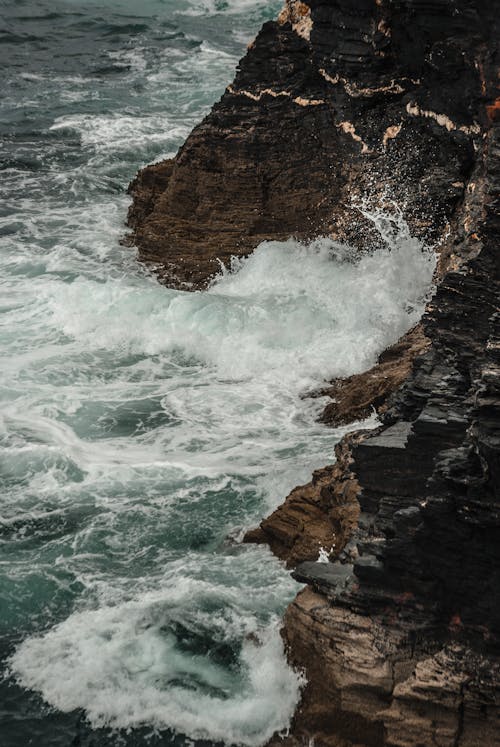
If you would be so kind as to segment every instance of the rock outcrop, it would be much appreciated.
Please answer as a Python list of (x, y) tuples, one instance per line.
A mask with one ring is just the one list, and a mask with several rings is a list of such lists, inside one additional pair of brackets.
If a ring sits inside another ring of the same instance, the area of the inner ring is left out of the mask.
[[(481, 174), (476, 176), (483, 214), (476, 222), (476, 257), (444, 276), (422, 322), (432, 345), (417, 361), (410, 376), (391, 401), (381, 429), (351, 449), (351, 469), (359, 483), (360, 518), (350, 553), (330, 568), (326, 581), (323, 564), (307, 563), (296, 568), (295, 575), (316, 590), (299, 597), (287, 614), (286, 634), (296, 663), (308, 668), (320, 658), (324, 667), (321, 683), (336, 694), (322, 708), (333, 720), (328, 731), (352, 738), (352, 723), (363, 715), (365, 743), (402, 746), (500, 744), (500, 688), (498, 651), (500, 626), (500, 515), (498, 471), (500, 450), (498, 324), (499, 279), (498, 230), (498, 130), (492, 126), (485, 139)], [(322, 730), (310, 713), (317, 713), (319, 700), (310, 691), (302, 704), (303, 719), (297, 718), (298, 731), (310, 735)], [(335, 651), (335, 664), (324, 665), (325, 651)], [(341, 704), (335, 717), (331, 703)], [(316, 673), (308, 675), (311, 684), (318, 680)]]
[(386, 410), (388, 397), (399, 388), (410, 374), (415, 358), (423, 354), (429, 345), (429, 341), (425, 336), (420, 323), (408, 332), (396, 343), (385, 350), (379, 357), (377, 364), (364, 373), (353, 375), (345, 379), (336, 379), (331, 386), (322, 390), (319, 394), (331, 397), (333, 401), (326, 406), (320, 418), (322, 422), (334, 426), (340, 426), (366, 418), (375, 410), (379, 415)]
[[(284, 632), (291, 662), (305, 670), (308, 681), (289, 736), (274, 738), (273, 743), (384, 747), (497, 747), (500, 743), (500, 309), (499, 267), (500, 105), (498, 82), (500, 12), (495, 0), (289, 0), (277, 21), (265, 24), (241, 62), (234, 82), (173, 159), (144, 169), (130, 187), (134, 199), (128, 219), (142, 259), (154, 264), (165, 282), (190, 289), (206, 285), (221, 260), (251, 251), (262, 239), (330, 235), (358, 246), (375, 238), (351, 205), (367, 195), (378, 205), (397, 197), (414, 232), (440, 243), (438, 287), (418, 329), (383, 356), (374, 370), (332, 385), (333, 401), (323, 418), (342, 424), (376, 406), (382, 423), (376, 431), (349, 436), (337, 447), (338, 463), (316, 473), (310, 485), (295, 489), (284, 504), (248, 538), (267, 542), (294, 568), (295, 577), (307, 585), (286, 612)], [(314, 562), (319, 546), (332, 551), (332, 563)]]
[(188, 288), (202, 287), (231, 255), (249, 253), (262, 239), (295, 237), (306, 239), (324, 233), (361, 246), (371, 230), (352, 209), (353, 200), (367, 196), (389, 199), (393, 196), (406, 205), (405, 212), (415, 232), (436, 237), (444, 230), (463, 196), (485, 125), (485, 102), (493, 93), (485, 90), (490, 51), (484, 41), (495, 16), (494, 2), (474, 4), (449, 0), (408, 0), (404, 3), (385, 0), (314, 0), (307, 5), (289, 0), (277, 22), (266, 23), (242, 60), (235, 79), (204, 121), (195, 128), (175, 158), (144, 168), (130, 185), (133, 203), (128, 218), (142, 260), (152, 263), (166, 283)]
[(336, 463), (315, 472), (310, 483), (295, 488), (280, 507), (262, 521), (259, 527), (246, 533), (244, 541), (250, 543), (265, 543), (269, 545), (274, 554), (285, 561), (289, 567), (304, 561), (316, 560), (321, 550), (327, 555), (337, 556), (339, 549), (343, 548), (356, 528), (359, 516), (359, 504), (357, 498), (360, 487), (350, 469), (352, 445), (362, 439), (366, 433), (358, 432), (342, 440), (335, 448)]

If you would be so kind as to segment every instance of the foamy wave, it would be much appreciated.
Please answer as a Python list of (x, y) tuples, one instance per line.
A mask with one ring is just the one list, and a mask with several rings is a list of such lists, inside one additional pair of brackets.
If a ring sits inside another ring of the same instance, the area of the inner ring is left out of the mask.
[(131, 69), (137, 72), (142, 72), (146, 69), (148, 65), (144, 49), (139, 46), (136, 46), (130, 49), (125, 49), (117, 51), (112, 51), (108, 52), (109, 59), (112, 59), (115, 65), (122, 68)]
[(207, 585), (188, 581), (183, 587), (178, 584), (168, 595), (146, 594), (142, 599), (96, 610), (77, 612), (41, 637), (28, 639), (18, 649), (10, 661), (19, 682), (42, 693), (45, 699), (64, 713), (83, 707), (93, 727), (128, 728), (146, 724), (159, 728), (170, 728), (191, 737), (247, 745), (261, 745), (276, 731), (286, 727), (298, 701), (302, 679), (287, 667), (276, 621), (259, 630), (254, 619), (222, 606), (204, 613), (202, 594)]
[[(239, 536), (331, 454), (333, 434), (314, 421), (319, 400), (301, 401), (299, 379), (279, 384), (279, 355), (290, 362), (294, 347), (277, 348), (251, 331), (253, 313), (267, 317), (267, 330), (286, 321), (262, 298), (245, 299), (214, 291), (189, 296), (161, 288), (135, 260), (133, 251), (119, 247), (127, 205), (123, 187), (140, 165), (172, 154), (224, 89), (248, 40), (275, 8), (266, 3), (156, 0), (142, 4), (135, 24), (131, 5), (126, 19), (116, 3), (100, 5), (99, 13), (52, 14), (38, 24), (39, 39), (21, 72), (14, 54), (6, 66), (4, 111), (14, 134), (6, 144), (7, 165), (2, 186), (8, 193), (0, 223), (5, 249), (0, 255), (2, 292), (2, 414), (0, 418), (0, 534), (10, 559), (1, 579), (2, 623), (21, 643), (10, 665), (21, 684), (40, 693), (49, 706), (84, 709), (93, 724), (129, 728), (142, 723), (177, 731), (176, 742), (190, 744), (183, 734), (251, 745), (264, 743), (275, 729), (286, 727), (298, 699), (299, 678), (287, 667), (275, 621), (296, 592), (296, 584), (266, 548), (236, 546), (226, 538)], [(33, 708), (38, 742), (50, 742), (59, 715), (14, 686), (6, 704), (7, 734), (24, 743), (33, 738), (32, 723), (11, 719), (12, 708)], [(231, 370), (229, 356), (243, 353), (230, 329), (232, 314), (250, 348), (239, 369)], [(62, 741), (74, 742), (76, 718), (63, 718)], [(250, 359), (271, 354), (268, 374)], [(31, 24), (34, 20), (19, 14), (11, 1), (17, 24)], [(199, 23), (199, 15), (220, 15), (216, 23)], [(192, 7), (192, 17), (171, 16)], [(135, 733), (115, 738), (136, 742)], [(218, 356), (217, 347), (226, 336), (225, 349)]]
[[(225, 14), (230, 14), (232, 15), (246, 13), (250, 11), (254, 12), (263, 11), (269, 12), (269, 2), (265, 0), (258, 2), (254, 0), (224, 0), (222, 3), (221, 0), (192, 0), (187, 8), (176, 11), (180, 14), (190, 16)], [(276, 6), (276, 12), (278, 11), (282, 3), (274, 1), (273, 5)]]
[[(299, 697), (301, 680), (286, 664), (276, 623), (270, 621), (294, 594), (294, 584), (263, 548), (243, 548), (235, 554), (221, 550), (220, 535), (236, 532), (279, 501), (289, 488), (307, 478), (310, 468), (324, 462), (339, 435), (315, 423), (319, 400), (300, 400), (300, 393), (327, 378), (367, 369), (384, 349), (418, 320), (432, 287), (435, 255), (411, 236), (401, 216), (371, 215), (385, 245), (364, 255), (326, 238), (306, 245), (293, 240), (263, 243), (249, 258), (234, 260), (205, 292), (187, 293), (163, 288), (142, 272), (123, 272), (123, 265), (111, 263), (105, 279), (94, 250), (87, 252), (88, 266), (62, 253), (61, 260), (74, 270), (70, 282), (50, 274), (26, 285), (26, 309), (14, 313), (44, 336), (36, 344), (15, 340), (21, 351), (8, 371), (14, 392), (19, 376), (32, 376), (31, 392), (14, 396), (4, 409), (1, 458), (9, 461), (6, 476), (19, 486), (15, 501), (5, 513), (10, 525), (33, 534), (47, 532), (40, 507), (57, 495), (57, 504), (48, 503), (46, 510), (69, 510), (86, 515), (83, 527), (76, 521), (70, 552), (60, 552), (57, 539), (45, 541), (37, 560), (41, 568), (48, 557), (86, 589), (78, 610), (43, 635), (26, 638), (11, 659), (12, 670), (22, 686), (40, 692), (47, 702), (66, 713), (82, 707), (93, 726), (130, 727), (148, 724), (194, 737), (256, 746), (287, 725)], [(82, 228), (78, 246), (94, 245), (93, 227)], [(209, 551), (185, 552), (201, 535), (200, 541)]]
[[(178, 92), (178, 106), (184, 111), (196, 112), (197, 117), (208, 108), (203, 105), (203, 100), (210, 95), (215, 96), (217, 89), (222, 93), (238, 61), (238, 57), (230, 54), (204, 41), (200, 43), (193, 40), (197, 45), (189, 56), (174, 48), (164, 50), (161, 64), (153, 71), (147, 74), (148, 83), (160, 86), (162, 91), (165, 85)], [(195, 125), (196, 119), (192, 120)]]
[(397, 339), (420, 318), (432, 283), (435, 257), (402, 226), (396, 236), (387, 236), (387, 247), (360, 256), (348, 248), (328, 239), (320, 239), (306, 246), (295, 241), (263, 243), (249, 258), (234, 261), (231, 271), (225, 271), (206, 293), (180, 293), (151, 287), (147, 295), (126, 281), (99, 283), (83, 279), (69, 286), (54, 285), (49, 302), (52, 313), (51, 324), (58, 326), (65, 334), (86, 342), (90, 347), (123, 348), (152, 355), (177, 348), (205, 363), (215, 366), (219, 377), (238, 379), (256, 376), (273, 377), (277, 387), (285, 380), (303, 386), (324, 378), (359, 372), (373, 364), (378, 353)]
[(186, 137), (189, 133), (190, 126), (176, 121), (169, 124), (167, 117), (161, 114), (144, 117), (137, 116), (109, 115), (111, 116), (83, 114), (58, 117), (50, 127), (50, 131), (65, 130), (72, 130), (79, 133), (83, 145), (94, 147), (98, 151), (109, 151), (129, 150), (133, 147), (143, 147), (145, 143), (160, 144), (165, 147), (171, 142), (173, 146)]

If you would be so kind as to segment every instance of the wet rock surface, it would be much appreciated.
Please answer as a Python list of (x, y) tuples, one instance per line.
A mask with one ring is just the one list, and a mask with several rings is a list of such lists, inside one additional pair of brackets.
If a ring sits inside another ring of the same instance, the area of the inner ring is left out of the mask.
[[(294, 574), (311, 586), (287, 611), (285, 633), (293, 661), (307, 671), (309, 683), (295, 721), (295, 734), (314, 735), (316, 742), (335, 745), (338, 736), (366, 745), (500, 745), (499, 596), (500, 547), (498, 473), (500, 422), (498, 415), (500, 371), (498, 353), (498, 129), (493, 125), (486, 134), (478, 181), (485, 190), (474, 239), (465, 238), (469, 252), (473, 245), (477, 253), (457, 270), (445, 274), (421, 322), (431, 345), (417, 360), (406, 382), (389, 400), (382, 428), (351, 447), (351, 470), (359, 485), (360, 519), (351, 545), (356, 546), (346, 578), (340, 578), (341, 557), (327, 573), (319, 562), (299, 565)], [(463, 204), (464, 215), (477, 208)], [(461, 230), (455, 238), (464, 240)]]
[(202, 123), (195, 128), (175, 158), (143, 169), (129, 187), (134, 200), (129, 213), (129, 224), (142, 260), (151, 262), (167, 284), (188, 288), (202, 287), (219, 268), (219, 260), (228, 263), (231, 256), (249, 253), (263, 239), (308, 238), (326, 233), (360, 247), (377, 240), (374, 231), (352, 204), (369, 194), (381, 201), (395, 197), (406, 206), (405, 213), (415, 232), (434, 239), (442, 233), (464, 194), (465, 184), (472, 171), (486, 113), (484, 88), (490, 53), (483, 43), (495, 14), (492, 4), (444, 1), (415, 2), (315, 0), (307, 5), (290, 1), (276, 22), (266, 22), (240, 63), (235, 80)]
[(332, 382), (332, 386), (322, 390), (321, 394), (331, 397), (333, 401), (326, 406), (321, 416), (321, 421), (332, 426), (340, 426), (366, 418), (374, 411), (380, 414), (385, 411), (388, 397), (405, 381), (412, 369), (413, 361), (428, 348), (429, 342), (423, 332), (421, 325), (416, 325), (394, 345), (386, 349), (379, 357), (377, 364), (367, 371), (344, 379), (338, 379)]
[(498, 473), (500, 422), (498, 415), (500, 374), (498, 352), (498, 131), (492, 126), (486, 137), (481, 179), (488, 196), (482, 203), (482, 217), (476, 222), (475, 257), (445, 275), (421, 322), (431, 345), (417, 360), (405, 384), (389, 398), (382, 428), (352, 446), (350, 468), (359, 486), (360, 518), (346, 559), (341, 556), (327, 572), (321, 563), (308, 563), (297, 566), (295, 576), (310, 586), (286, 612), (285, 633), (292, 661), (306, 670), (309, 683), (295, 720), (294, 735), (313, 736), (318, 743), (335, 745), (338, 736), (359, 744), (413, 747), (420, 745), (500, 745), (499, 594), (500, 547)]
[(275, 554), (286, 562), (289, 567), (301, 562), (316, 560), (321, 550), (328, 554), (337, 555), (338, 549), (344, 546), (357, 525), (359, 514), (359, 505), (357, 499), (359, 486), (350, 469), (350, 446), (356, 441), (363, 438), (363, 432), (351, 435), (338, 444), (335, 451), (337, 460), (335, 464), (315, 472), (310, 483), (295, 488), (281, 505), (268, 517), (263, 520), (258, 528), (247, 533), (244, 538), (244, 542), (259, 543), (267, 543)]
[[(235, 80), (207, 118), (194, 131), (175, 159), (144, 169), (130, 187), (134, 200), (128, 219), (142, 259), (155, 263), (166, 282), (188, 288), (202, 287), (216, 269), (217, 260), (249, 252), (264, 238), (311, 237), (323, 232), (358, 246), (371, 242), (370, 230), (351, 204), (366, 195), (382, 206), (391, 195), (402, 202), (413, 231), (440, 243), (438, 286), (414, 341), (403, 340), (367, 374), (332, 384), (334, 400), (324, 419), (343, 424), (375, 406), (383, 424), (374, 432), (345, 438), (337, 448), (338, 463), (315, 474), (310, 485), (300, 487), (246, 539), (267, 542), (307, 586), (286, 612), (284, 632), (291, 663), (305, 670), (308, 683), (288, 737), (276, 737), (272, 743), (386, 747), (494, 747), (500, 744), (500, 460), (499, 253), (500, 121), (498, 101), (498, 4), (460, 0), (313, 0), (307, 4), (288, 1), (278, 21), (265, 24), (240, 66)], [(333, 548), (332, 563), (314, 563), (320, 547)]]

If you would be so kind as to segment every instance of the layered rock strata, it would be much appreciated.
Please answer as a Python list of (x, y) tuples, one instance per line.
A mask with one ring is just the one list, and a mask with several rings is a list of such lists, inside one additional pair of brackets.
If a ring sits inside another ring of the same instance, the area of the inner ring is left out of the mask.
[(321, 550), (336, 557), (339, 549), (343, 548), (356, 528), (359, 516), (359, 504), (357, 498), (359, 487), (358, 483), (350, 469), (352, 445), (362, 439), (365, 434), (359, 431), (342, 440), (335, 448), (336, 463), (315, 472), (310, 483), (295, 488), (280, 507), (262, 521), (259, 527), (246, 533), (244, 541), (250, 543), (266, 543), (277, 556), (285, 561), (290, 568), (303, 561), (316, 560)]
[(201, 124), (195, 128), (175, 158), (143, 169), (129, 187), (134, 200), (128, 214), (133, 240), (139, 248), (140, 258), (153, 264), (167, 284), (189, 288), (202, 287), (229, 257), (248, 253), (263, 239), (309, 238), (323, 233), (359, 246), (376, 237), (371, 228), (351, 206), (368, 194), (380, 202), (395, 197), (406, 206), (405, 212), (415, 232), (434, 238), (444, 230), (461, 200), (473, 167), (485, 124), (485, 72), (490, 54), (484, 41), (494, 18), (494, 2), (479, 4), (447, 0), (329, 0), (314, 0), (307, 5), (289, 0), (277, 22), (266, 22), (240, 64), (234, 81)]
[(356, 374), (344, 379), (337, 379), (328, 387), (319, 392), (318, 395), (329, 396), (333, 401), (326, 406), (321, 416), (321, 421), (331, 426), (342, 426), (352, 422), (365, 419), (374, 411), (380, 414), (386, 410), (388, 397), (401, 386), (411, 372), (414, 360), (425, 352), (429, 346), (429, 342), (422, 330), (422, 325), (418, 324), (407, 333), (396, 343), (385, 350), (379, 357), (376, 365), (364, 373)]
[[(360, 417), (375, 405), (382, 425), (373, 432), (347, 436), (337, 448), (338, 463), (316, 473), (310, 485), (297, 488), (249, 539), (269, 542), (306, 586), (286, 612), (284, 634), (291, 662), (305, 670), (308, 681), (288, 737), (275, 737), (274, 743), (385, 747), (494, 747), (500, 744), (500, 450), (499, 265), (500, 105), (498, 95), (499, 7), (493, 0), (315, 0), (307, 4), (290, 0), (276, 22), (266, 23), (239, 66), (236, 78), (207, 118), (193, 132), (174, 159), (143, 169), (130, 187), (134, 200), (128, 218), (142, 259), (154, 264), (165, 282), (185, 288), (204, 287), (222, 259), (251, 251), (262, 239), (330, 235), (361, 247), (377, 239), (353, 205), (367, 195), (380, 206), (397, 197), (414, 232), (440, 243), (438, 287), (418, 329), (385, 355), (370, 373), (332, 384), (334, 400), (324, 416), (335, 424)], [(331, 550), (335, 562), (315, 563), (319, 545)]]
[(310, 585), (287, 610), (285, 631), (294, 663), (306, 668), (310, 682), (295, 721), (295, 734), (314, 736), (318, 743), (335, 744), (338, 734), (359, 744), (408, 746), (427, 745), (500, 745), (499, 574), (500, 567), (498, 470), (500, 445), (498, 327), (498, 132), (489, 132), (485, 179), (489, 186), (482, 220), (477, 226), (480, 238), (477, 255), (458, 271), (446, 274), (422, 323), (432, 342), (429, 351), (418, 359), (409, 378), (393, 398), (382, 428), (351, 448), (351, 469), (358, 481), (361, 513), (356, 533), (336, 564), (303, 563), (296, 568), (295, 576)]

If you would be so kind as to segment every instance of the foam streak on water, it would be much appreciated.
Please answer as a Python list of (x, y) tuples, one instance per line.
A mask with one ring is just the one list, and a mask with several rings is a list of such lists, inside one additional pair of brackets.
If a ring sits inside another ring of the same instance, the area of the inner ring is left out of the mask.
[(1, 115), (3, 201), (1, 210), (0, 391), (0, 664), (6, 673), (0, 684), (0, 742), (7, 746), (71, 744), (190, 744), (190, 739), (258, 746), (288, 724), (300, 694), (301, 676), (287, 668), (279, 633), (279, 618), (298, 587), (266, 548), (236, 544), (234, 540), (282, 501), (287, 492), (332, 458), (334, 443), (343, 435), (316, 423), (323, 402), (301, 396), (330, 378), (362, 371), (419, 318), (431, 285), (435, 257), (411, 237), (399, 215), (392, 224), (373, 214), (385, 246), (362, 256), (325, 238), (306, 246), (294, 241), (263, 243), (252, 256), (226, 268), (207, 291), (189, 294), (162, 288), (119, 242), (128, 203), (123, 187), (142, 164), (172, 153), (228, 82), (243, 44), (280, 3), (115, 0), (99, 5), (87, 1), (4, 3), (8, 31), (4, 39), (6, 92)]

